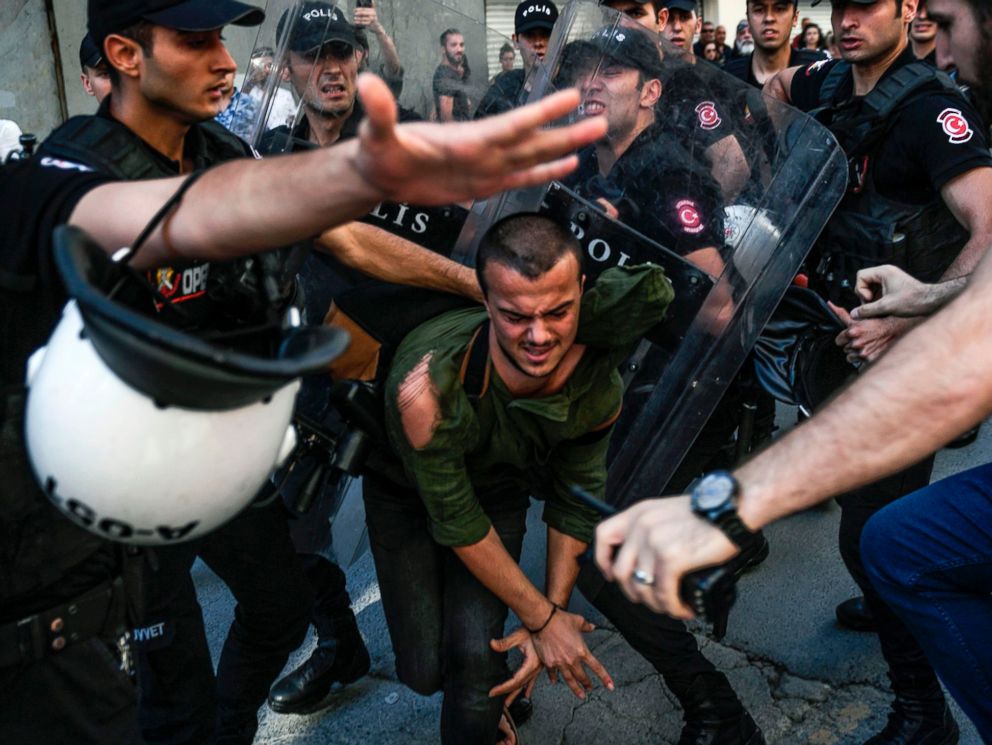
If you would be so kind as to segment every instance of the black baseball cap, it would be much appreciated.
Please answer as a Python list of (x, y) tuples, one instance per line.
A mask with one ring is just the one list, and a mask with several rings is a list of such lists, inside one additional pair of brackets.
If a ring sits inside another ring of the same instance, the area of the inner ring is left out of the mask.
[[(879, 0), (844, 0), (845, 3), (852, 2), (856, 4), (865, 5), (870, 5), (874, 4)], [(814, 0), (811, 2), (811, 6), (815, 6), (821, 3), (824, 0)]]
[(665, 8), (670, 9), (675, 9), (698, 14), (698, 5), (696, 0), (663, 0), (661, 5)]
[[(309, 51), (331, 42), (343, 42), (355, 48), (359, 46), (354, 27), (337, 7), (329, 3), (310, 0), (303, 3), (295, 17), (288, 41), (288, 49), (297, 52)], [(284, 12), (277, 25), (277, 37), (281, 44), (293, 9), (291, 9)]]
[(87, 33), (82, 39), (79, 50), (79, 58), (81, 68), (95, 68), (100, 65), (103, 59), (101, 50), (93, 40), (91, 36)]
[(626, 26), (618, 27), (605, 27), (596, 32), (590, 42), (592, 47), (614, 62), (622, 66), (641, 70), (649, 79), (662, 78), (661, 53), (658, 44), (648, 32)]
[(556, 5), (552, 2), (536, 2), (532, 0), (525, 0), (517, 5), (515, 16), (515, 33), (519, 34), (538, 29), (552, 30), (559, 14)]
[(217, 29), (227, 25), (254, 26), (263, 22), (265, 15), (261, 8), (233, 0), (88, 0), (87, 16), (89, 33), (96, 45), (101, 48), (107, 35), (123, 30), (141, 20), (181, 31), (204, 31)]

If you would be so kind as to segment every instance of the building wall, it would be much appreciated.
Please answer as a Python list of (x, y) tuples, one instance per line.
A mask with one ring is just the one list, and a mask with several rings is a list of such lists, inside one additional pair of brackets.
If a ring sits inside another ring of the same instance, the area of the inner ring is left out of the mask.
[[(63, 114), (58, 87), (57, 67), (49, 27), (45, 0), (1, 0), (0, 5), (0, 118), (15, 120), (23, 131), (44, 135), (62, 121)], [(85, 0), (76, 0), (82, 5)]]

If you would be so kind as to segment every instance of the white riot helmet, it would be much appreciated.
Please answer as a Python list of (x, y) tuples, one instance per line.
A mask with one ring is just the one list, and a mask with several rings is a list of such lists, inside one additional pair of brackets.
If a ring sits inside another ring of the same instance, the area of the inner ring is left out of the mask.
[(55, 505), (75, 522), (105, 538), (146, 545), (168, 544), (201, 536), (233, 517), (252, 500), (273, 468), (286, 458), (296, 443), (291, 420), (300, 375), (322, 370), (348, 346), (347, 334), (325, 327), (271, 329), (261, 346), (272, 351), (267, 355), (237, 351), (230, 341), (208, 341), (170, 327), (110, 298), (107, 290), (136, 272), (111, 260), (78, 229), (63, 226), (55, 232), (55, 259), (71, 299), (47, 346), (37, 351), (28, 364), (26, 434), (28, 454), (40, 486)]

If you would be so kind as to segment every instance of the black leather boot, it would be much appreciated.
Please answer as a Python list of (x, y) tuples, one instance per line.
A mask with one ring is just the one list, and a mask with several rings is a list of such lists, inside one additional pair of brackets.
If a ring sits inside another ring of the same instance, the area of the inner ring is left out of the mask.
[(837, 620), (840, 625), (855, 631), (877, 631), (877, 625), (875, 617), (871, 610), (866, 603), (864, 596), (855, 596), (837, 605), (835, 611)]
[(959, 728), (952, 716), (939, 685), (935, 684), (925, 689), (897, 688), (896, 694), (886, 727), (878, 734), (866, 741), (864, 745), (956, 745), (959, 739)]
[(696, 675), (686, 686), (687, 680), (665, 676), (666, 683), (682, 704), (685, 722), (678, 745), (765, 745), (766, 740), (749, 713), (744, 709), (727, 680), (720, 672)]
[(334, 635), (327, 639), (321, 638), (312, 655), (300, 666), (276, 682), (269, 691), (268, 704), (273, 711), (280, 713), (310, 713), (320, 708), (329, 694), (337, 688), (356, 681), (368, 673), (370, 666), (370, 657), (353, 615), (349, 609), (348, 614), (334, 620)]

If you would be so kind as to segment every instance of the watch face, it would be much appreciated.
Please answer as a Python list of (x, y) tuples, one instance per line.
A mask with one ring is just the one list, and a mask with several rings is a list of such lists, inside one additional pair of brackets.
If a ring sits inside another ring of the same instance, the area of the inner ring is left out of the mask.
[(697, 508), (704, 510), (711, 510), (723, 505), (732, 497), (734, 490), (734, 482), (729, 476), (718, 474), (710, 474), (703, 479), (697, 488), (695, 496)]

